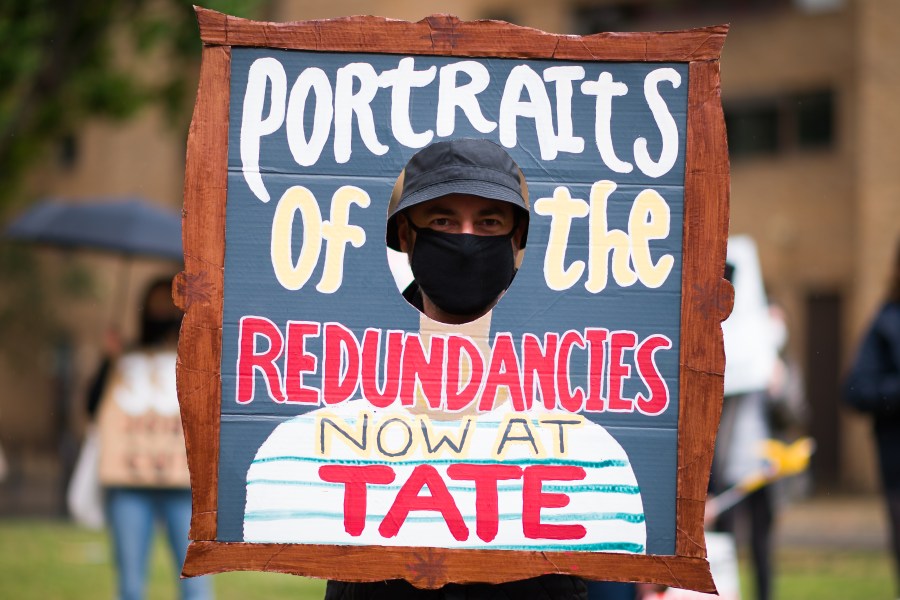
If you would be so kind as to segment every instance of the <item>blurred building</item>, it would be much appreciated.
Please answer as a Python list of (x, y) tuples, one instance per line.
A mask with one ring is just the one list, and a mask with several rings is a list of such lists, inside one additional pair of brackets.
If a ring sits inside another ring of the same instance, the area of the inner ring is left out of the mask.
[[(279, 22), (365, 13), (409, 20), (451, 10), (463, 20), (492, 18), (558, 33), (588, 34), (600, 31), (668, 30), (731, 23), (722, 61), (722, 94), (732, 158), (731, 233), (752, 235), (758, 243), (768, 293), (785, 308), (790, 324), (790, 350), (804, 368), (811, 417), (809, 428), (819, 442), (814, 468), (815, 483), (822, 489), (870, 490), (877, 484), (866, 421), (840, 408), (838, 384), (842, 370), (854, 352), (860, 333), (882, 298), (893, 251), (900, 234), (900, 60), (900, 3), (896, 0), (593, 0), (460, 0), (450, 3), (427, 0), (330, 0), (273, 0), (264, 5), (262, 18)], [(124, 125), (94, 121), (62, 144), (33, 175), (29, 187), (31, 197), (139, 195), (176, 207), (181, 203), (188, 108), (182, 124), (174, 126), (155, 108)], [(57, 428), (48, 416), (59, 412), (59, 395), (46, 375), (53, 373), (52, 356), (30, 367), (30, 374), (0, 364), (0, 439), (22, 480), (59, 471)], [(73, 364), (70, 399), (77, 407), (90, 373), (99, 359), (98, 341), (108, 320), (105, 311), (73, 304), (61, 311), (70, 327)], [(162, 266), (138, 266), (131, 289), (134, 295)], [(111, 290), (119, 273), (111, 260), (90, 259), (106, 269), (101, 288)], [(78, 429), (84, 424), (76, 409), (68, 423)], [(0, 497), (0, 512), (10, 508), (10, 500)]]

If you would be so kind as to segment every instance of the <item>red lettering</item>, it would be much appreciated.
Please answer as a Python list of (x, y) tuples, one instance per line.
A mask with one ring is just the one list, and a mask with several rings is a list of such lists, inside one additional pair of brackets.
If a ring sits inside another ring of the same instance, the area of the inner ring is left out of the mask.
[[(520, 369), (511, 334), (507, 333), (497, 333), (492, 350), (491, 361), (487, 375), (485, 387), (479, 403), (479, 410), (485, 412), (493, 409), (498, 387), (507, 386), (514, 407), (520, 407), (524, 406), (524, 401)], [(516, 410), (525, 410), (522, 408), (516, 408)]]
[(622, 412), (633, 412), (634, 408), (633, 399), (622, 397), (623, 381), (631, 376), (631, 366), (622, 362), (624, 350), (634, 348), (637, 341), (637, 335), (631, 331), (614, 331), (610, 337), (610, 347), (608, 405), (609, 411)]
[(557, 357), (556, 374), (559, 403), (561, 407), (568, 411), (575, 413), (580, 412), (584, 404), (584, 390), (577, 386), (573, 389), (570, 388), (569, 369), (569, 362), (572, 346), (586, 347), (585, 340), (578, 331), (567, 331), (562, 338)]
[(430, 345), (427, 357), (418, 334), (410, 334), (405, 337), (402, 361), (402, 371), (400, 391), (401, 402), (402, 406), (413, 406), (415, 402), (416, 379), (420, 382), (423, 394), (430, 408), (435, 409), (440, 408), (444, 386), (443, 376), (445, 341), (445, 337), (434, 335), (430, 336)]
[(585, 407), (585, 411), (600, 412), (605, 410), (606, 399), (602, 396), (601, 390), (604, 378), (605, 366), (605, 356), (604, 347), (609, 331), (601, 328), (587, 328), (584, 333), (588, 343), (589, 366), (588, 371), (588, 395)]
[(319, 404), (319, 390), (315, 388), (304, 386), (302, 382), (302, 372), (315, 373), (317, 366), (317, 356), (306, 352), (304, 338), (310, 336), (318, 336), (320, 331), (320, 324), (315, 322), (287, 321), (287, 346), (285, 387), (288, 403)]
[(554, 410), (556, 401), (555, 375), (555, 362), (559, 337), (556, 333), (545, 333), (544, 347), (542, 349), (539, 339), (533, 334), (525, 333), (522, 340), (523, 368), (524, 408), (514, 407), (517, 411), (531, 410), (535, 396), (535, 383), (537, 382), (544, 405), (549, 410)]
[(637, 409), (643, 414), (653, 416), (661, 414), (668, 406), (669, 399), (668, 388), (657, 367), (654, 360), (654, 355), (657, 350), (672, 348), (672, 343), (667, 337), (660, 335), (651, 335), (642, 342), (635, 352), (637, 369), (649, 392), (649, 397), (645, 397), (639, 393), (636, 398)]
[(360, 352), (359, 345), (352, 331), (338, 323), (327, 323), (325, 327), (324, 339), (325, 338), (322, 392), (324, 404), (337, 404), (350, 398), (356, 390), (358, 384), (360, 371)]
[[(463, 409), (473, 402), (481, 385), (484, 373), (484, 360), (478, 347), (468, 337), (452, 335), (448, 337), (447, 348), (447, 379), (446, 394), (448, 411), (458, 411)], [(461, 377), (461, 360), (463, 352), (467, 355), (471, 366), (469, 381), (460, 389)]]
[[(281, 385), (281, 373), (275, 362), (280, 356), (284, 348), (284, 340), (280, 331), (274, 323), (262, 317), (245, 316), (240, 319), (236, 381), (236, 401), (240, 404), (250, 403), (255, 397), (255, 378), (256, 370), (262, 371), (270, 398), (277, 402), (285, 402), (285, 395)], [(257, 353), (257, 336), (264, 338), (268, 341), (268, 349)]]
[[(441, 514), (454, 538), (460, 542), (468, 538), (468, 529), (457, 506), (438, 471), (431, 465), (421, 464), (416, 466), (409, 478), (400, 489), (391, 507), (379, 527), (379, 533), (386, 538), (391, 538), (396, 536), (411, 511), (435, 511)], [(427, 485), (431, 495), (420, 497), (419, 493)]]
[(483, 542), (489, 542), (496, 538), (499, 524), (498, 493), (498, 480), (514, 480), (522, 477), (522, 470), (519, 466), (507, 465), (487, 465), (455, 464), (448, 467), (448, 476), (452, 479), (474, 481), (476, 490), (476, 534)]
[(541, 522), (541, 508), (561, 508), (567, 506), (570, 501), (568, 495), (561, 493), (543, 493), (542, 486), (544, 481), (582, 481), (586, 476), (585, 469), (576, 466), (546, 465), (527, 466), (524, 471), (522, 524), (525, 537), (532, 539), (552, 539), (559, 540), (582, 539), (586, 534), (586, 528), (578, 524), (546, 524)]
[(395, 477), (393, 469), (389, 466), (369, 465), (359, 466), (325, 465), (319, 468), (319, 476), (323, 481), (344, 484), (344, 527), (346, 532), (352, 536), (360, 536), (364, 530), (367, 511), (367, 484), (389, 484), (393, 482)]
[(403, 349), (403, 341), (404, 331), (389, 331), (387, 335), (386, 352), (383, 370), (383, 387), (379, 390), (378, 381), (378, 375), (382, 368), (380, 355), (381, 335), (381, 330), (369, 328), (365, 331), (362, 347), (362, 395), (374, 406), (380, 408), (386, 408), (396, 401), (399, 393), (400, 381), (400, 368)]

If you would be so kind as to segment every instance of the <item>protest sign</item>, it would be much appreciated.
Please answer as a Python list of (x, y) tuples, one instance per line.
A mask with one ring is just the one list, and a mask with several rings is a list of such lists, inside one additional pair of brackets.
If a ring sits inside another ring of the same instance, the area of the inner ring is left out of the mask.
[[(722, 392), (723, 355), (721, 324), (731, 307), (731, 287), (723, 280), (728, 211), (728, 164), (718, 86), (718, 60), (726, 27), (662, 34), (554, 35), (493, 21), (467, 22), (441, 15), (413, 23), (369, 17), (281, 24), (247, 21), (200, 9), (203, 62), (187, 157), (184, 220), (185, 271), (175, 281), (175, 299), (186, 311), (179, 348), (178, 384), (195, 499), (186, 575), (237, 569), (272, 570), (354, 582), (402, 578), (431, 589), (449, 582), (501, 582), (550, 573), (569, 573), (596, 579), (652, 581), (707, 591), (712, 589), (701, 520)], [(465, 325), (449, 325), (426, 318), (401, 295), (406, 254), (391, 254), (385, 242), (389, 207), (410, 157), (439, 141), (481, 139), (498, 144), (519, 167), (529, 206), (528, 238), (512, 283), (489, 313)]]
[(182, 427), (179, 417), (174, 367), (176, 360), (174, 352), (131, 352), (119, 358), (112, 367), (108, 385), (100, 405), (98, 418), (99, 440), (99, 481), (106, 486), (181, 488), (187, 487), (189, 478)]

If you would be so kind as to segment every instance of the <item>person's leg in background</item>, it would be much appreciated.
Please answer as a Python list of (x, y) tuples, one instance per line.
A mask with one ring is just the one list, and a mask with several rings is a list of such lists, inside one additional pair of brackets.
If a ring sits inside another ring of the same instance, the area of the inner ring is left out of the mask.
[(900, 597), (900, 489), (886, 489), (885, 494), (888, 512), (889, 522), (889, 536), (892, 546), (898, 599)]
[(142, 600), (144, 596), (148, 558), (154, 530), (154, 513), (152, 500), (144, 490), (129, 488), (107, 488), (106, 493), (106, 510), (114, 552), (119, 600)]
[(765, 486), (749, 495), (746, 499), (747, 507), (750, 518), (750, 541), (756, 588), (756, 596), (758, 600), (769, 600), (771, 594), (773, 577), (772, 566), (772, 529), (774, 518), (774, 503), (771, 486)]
[[(157, 505), (164, 523), (169, 543), (173, 553), (177, 577), (180, 577), (186, 554), (191, 514), (191, 493), (189, 489), (167, 489), (156, 491), (157, 497)], [(180, 592), (182, 600), (207, 600), (212, 598), (211, 581), (208, 576), (179, 579)]]

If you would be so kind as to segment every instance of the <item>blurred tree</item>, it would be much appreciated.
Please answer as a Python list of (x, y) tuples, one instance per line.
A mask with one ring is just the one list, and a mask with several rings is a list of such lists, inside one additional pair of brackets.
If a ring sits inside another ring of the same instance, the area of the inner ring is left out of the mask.
[[(183, 66), (197, 62), (201, 47), (191, 0), (0, 0), (0, 178), (0, 215), (8, 207), (24, 174), (51, 142), (73, 134), (81, 123), (92, 116), (126, 118), (145, 105), (156, 103), (164, 105), (173, 116), (180, 115), (192, 86), (193, 70)], [(248, 16), (262, 0), (204, 0), (205, 7), (236, 15)], [(178, 68), (168, 69), (134, 69), (135, 61), (151, 54), (164, 57)]]
[[(162, 105), (172, 118), (173, 126), (184, 126), (189, 115), (201, 45), (191, 0), (0, 0), (0, 221), (32, 199), (20, 191), (23, 176), (43, 158), (52, 144), (72, 138), (87, 119), (98, 117), (126, 119), (147, 105)], [(39, 349), (49, 350), (65, 333), (57, 317), (58, 299), (97, 296), (91, 276), (75, 260), (65, 261), (54, 277), (47, 277), (32, 247), (5, 242), (0, 245), (0, 357), (22, 368)], [(239, 16), (251, 16), (265, 0), (202, 0), (206, 7)]]

